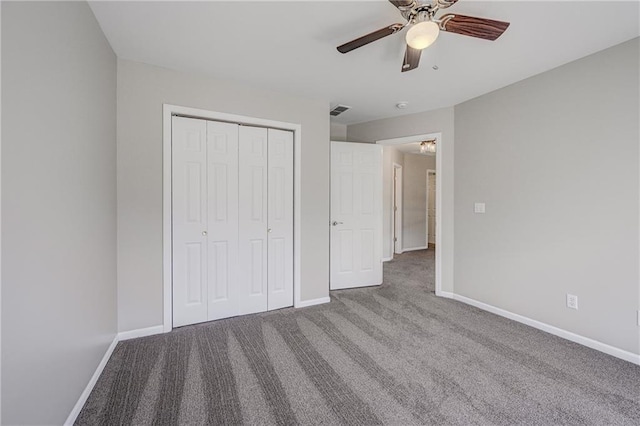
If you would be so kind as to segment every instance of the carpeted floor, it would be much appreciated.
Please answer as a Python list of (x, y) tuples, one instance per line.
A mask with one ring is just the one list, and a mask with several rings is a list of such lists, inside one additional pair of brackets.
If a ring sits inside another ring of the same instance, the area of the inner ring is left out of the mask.
[(480, 310), (433, 294), (433, 250), (405, 253), (385, 265), (384, 284), (379, 287), (332, 292), (332, 303), (303, 309), (288, 309), (181, 328), (167, 334), (120, 342), (76, 422), (82, 425), (178, 425), (251, 425), (380, 425), (456, 424), (545, 425), (559, 424), (640, 425), (640, 367)]

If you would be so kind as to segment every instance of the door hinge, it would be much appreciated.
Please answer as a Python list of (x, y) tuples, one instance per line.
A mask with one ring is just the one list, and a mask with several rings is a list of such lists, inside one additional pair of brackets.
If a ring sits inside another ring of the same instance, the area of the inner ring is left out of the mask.
[(397, 238), (394, 238), (394, 242), (397, 242)]

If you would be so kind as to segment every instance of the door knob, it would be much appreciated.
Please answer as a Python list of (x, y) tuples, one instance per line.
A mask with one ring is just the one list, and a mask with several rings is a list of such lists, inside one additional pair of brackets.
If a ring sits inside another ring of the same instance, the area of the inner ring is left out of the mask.
[(208, 235), (207, 231), (202, 231), (202, 236), (207, 236)]
[(332, 226), (336, 226), (340, 224), (343, 224), (343, 222), (334, 221), (333, 223), (332, 221)]

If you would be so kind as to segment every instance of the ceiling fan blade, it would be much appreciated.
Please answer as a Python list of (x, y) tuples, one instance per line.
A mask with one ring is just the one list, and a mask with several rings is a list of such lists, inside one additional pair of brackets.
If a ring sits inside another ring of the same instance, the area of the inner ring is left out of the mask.
[(337, 50), (343, 54), (385, 37), (393, 34), (401, 30), (405, 25), (397, 23), (373, 32), (361, 37), (346, 43), (338, 47), (337, 46)]
[(451, 14), (447, 14), (440, 18), (440, 28), (445, 31), (459, 34), (493, 41), (502, 35), (511, 24), (506, 22), (482, 18)]
[(408, 10), (412, 8), (416, 5), (416, 1), (414, 0), (389, 0), (394, 6), (402, 11), (403, 10)]
[(401, 72), (404, 72), (412, 70), (418, 67), (421, 55), (422, 50), (415, 49), (407, 45), (404, 57), (404, 59)]

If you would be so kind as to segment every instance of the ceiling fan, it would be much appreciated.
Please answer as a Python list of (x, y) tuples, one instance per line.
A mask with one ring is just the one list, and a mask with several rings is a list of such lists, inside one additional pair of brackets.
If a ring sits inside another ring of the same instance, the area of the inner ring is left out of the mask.
[(437, 0), (431, 1), (409, 0), (388, 0), (400, 11), (406, 22), (393, 24), (346, 43), (336, 48), (343, 54), (400, 31), (409, 25), (410, 27), (406, 34), (406, 40), (407, 44), (402, 67), (402, 72), (410, 71), (418, 67), (422, 50), (431, 45), (437, 38), (440, 31), (444, 31), (493, 41), (502, 35), (511, 23), (501, 21), (455, 14), (446, 14), (436, 19), (435, 15), (439, 10), (449, 8), (459, 0)]

